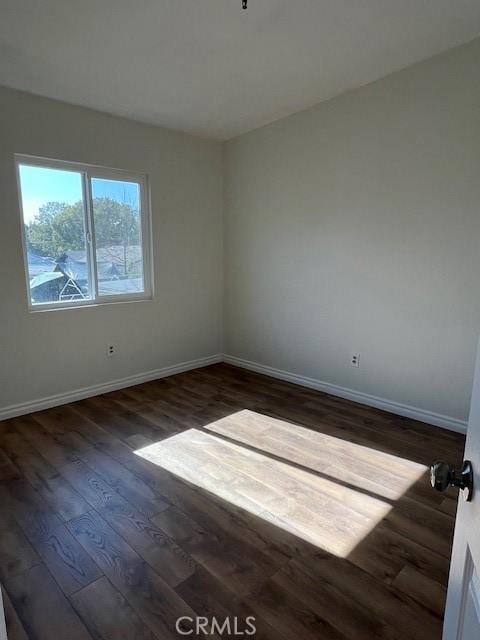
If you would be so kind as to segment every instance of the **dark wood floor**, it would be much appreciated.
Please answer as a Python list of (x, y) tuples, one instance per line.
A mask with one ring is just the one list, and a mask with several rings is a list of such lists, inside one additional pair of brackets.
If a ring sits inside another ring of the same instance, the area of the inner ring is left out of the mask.
[(429, 488), (427, 466), (436, 457), (458, 464), (462, 460), (463, 438), (459, 435), (225, 365), (213, 366), (0, 423), (0, 568), (10, 640), (159, 639), (178, 638), (176, 619), (185, 615), (182, 630), (190, 630), (194, 616), (231, 620), (230, 633), (221, 637), (234, 637), (233, 617), (239, 631), (245, 630), (245, 617), (254, 616), (258, 639), (440, 640), (456, 501), (456, 493), (438, 494)]

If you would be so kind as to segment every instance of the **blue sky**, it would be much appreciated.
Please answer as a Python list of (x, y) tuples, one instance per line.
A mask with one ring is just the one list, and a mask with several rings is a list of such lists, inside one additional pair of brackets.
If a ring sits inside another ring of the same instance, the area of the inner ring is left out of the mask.
[[(47, 202), (53, 201), (64, 202), (72, 204), (82, 199), (82, 174), (78, 172), (68, 171), (25, 165), (19, 165), (24, 219), (27, 224), (38, 214), (38, 209)], [(96, 178), (92, 179), (92, 194), (94, 198), (106, 196), (138, 207), (139, 194), (138, 193), (138, 184), (119, 181), (106, 180)]]

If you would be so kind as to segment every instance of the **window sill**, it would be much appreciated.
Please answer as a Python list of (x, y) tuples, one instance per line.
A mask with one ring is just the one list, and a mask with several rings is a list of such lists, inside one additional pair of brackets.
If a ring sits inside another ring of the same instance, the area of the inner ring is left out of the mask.
[(62, 306), (45, 304), (38, 305), (28, 307), (28, 312), (32, 314), (54, 312), (96, 308), (101, 307), (106, 307), (114, 305), (121, 305), (137, 303), (149, 303), (154, 302), (154, 297), (143, 297), (141, 298), (137, 298), (125, 300), (121, 300), (117, 299), (108, 301), (104, 300), (100, 301), (87, 301), (83, 303), (60, 305)]

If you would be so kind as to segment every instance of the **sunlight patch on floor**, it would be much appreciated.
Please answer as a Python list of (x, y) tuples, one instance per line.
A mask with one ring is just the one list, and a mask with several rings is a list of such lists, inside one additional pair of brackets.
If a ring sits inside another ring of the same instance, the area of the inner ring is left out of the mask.
[[(340, 557), (346, 557), (391, 510), (393, 500), (398, 499), (425, 473), (426, 467), (400, 458), (313, 431), (251, 411), (240, 411), (204, 427), (218, 435), (193, 428), (134, 452), (140, 456), (193, 484), (291, 533), (316, 546)], [(394, 489), (381, 491), (387, 476)], [(361, 476), (376, 473), (378, 480)]]
[(207, 425), (204, 429), (285, 459), (301, 466), (336, 478), (382, 497), (395, 500), (401, 497), (410, 487), (414, 479), (418, 479), (428, 468), (411, 460), (383, 452), (368, 446), (361, 445), (295, 424), (250, 410), (241, 410)]

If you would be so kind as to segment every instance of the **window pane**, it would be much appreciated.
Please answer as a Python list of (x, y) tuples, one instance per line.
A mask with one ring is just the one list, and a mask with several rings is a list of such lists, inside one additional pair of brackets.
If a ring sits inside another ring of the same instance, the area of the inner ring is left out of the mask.
[(91, 178), (91, 184), (95, 234), (98, 286), (99, 295), (113, 295), (130, 294), (144, 291), (143, 255), (142, 250), (140, 185), (135, 182), (95, 178)]
[(31, 299), (33, 304), (78, 301), (91, 298), (91, 294), (85, 228), (85, 211), (82, 186), (82, 173), (25, 165), (19, 165), (24, 228)]

